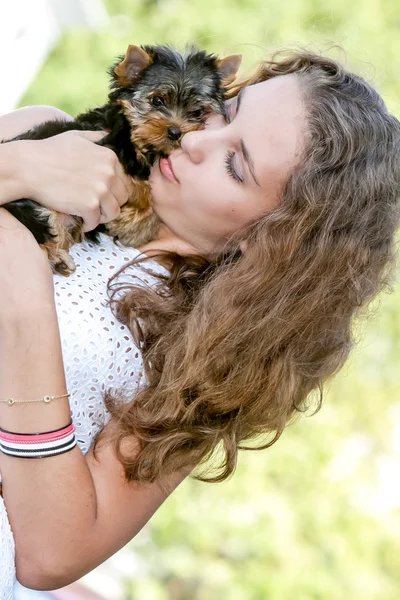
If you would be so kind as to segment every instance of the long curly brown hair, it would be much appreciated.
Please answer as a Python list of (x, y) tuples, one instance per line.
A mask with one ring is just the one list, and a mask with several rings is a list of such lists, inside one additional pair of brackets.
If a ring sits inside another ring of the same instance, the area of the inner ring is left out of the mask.
[[(161, 276), (154, 288), (133, 287), (121, 297), (121, 287), (110, 282), (111, 304), (118, 319), (129, 327), (142, 354), (149, 385), (127, 404), (109, 395), (105, 401), (116, 426), (112, 439), (128, 480), (151, 482), (163, 479), (173, 472), (204, 465), (195, 478), (210, 482), (222, 481), (234, 472), (239, 449), (263, 449), (277, 440), (290, 419), (306, 407), (310, 392), (317, 391), (317, 406), (321, 402), (323, 385), (344, 364), (352, 346), (352, 323), (363, 307), (390, 281), (394, 264), (394, 239), (398, 221), (398, 200), (400, 192), (400, 122), (388, 112), (380, 95), (364, 80), (330, 58), (303, 51), (277, 55), (260, 66), (255, 74), (234, 86), (232, 96), (242, 87), (283, 75), (295, 73), (301, 86), (308, 128), (305, 152), (283, 187), (278, 206), (238, 233), (222, 255), (211, 257), (168, 255), (170, 276)], [(121, 443), (134, 434), (140, 450), (135, 458), (121, 451)], [(206, 471), (211, 455), (219, 461), (213, 476)], [(246, 240), (246, 250), (241, 253), (239, 241)]]

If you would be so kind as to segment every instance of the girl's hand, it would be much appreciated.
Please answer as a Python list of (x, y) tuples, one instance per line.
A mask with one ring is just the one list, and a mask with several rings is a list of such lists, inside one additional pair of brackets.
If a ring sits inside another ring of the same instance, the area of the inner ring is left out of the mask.
[(26, 190), (26, 196), (49, 208), (65, 213), (83, 217), (85, 231), (90, 231), (100, 223), (105, 223), (114, 219), (119, 215), (121, 207), (133, 193), (132, 179), (126, 175), (115, 153), (108, 148), (92, 143), (102, 139), (107, 133), (94, 131), (70, 131), (42, 140), (22, 140), (14, 143), (20, 145), (21, 155), (21, 172)]
[(6, 210), (0, 207), (0, 328), (17, 324), (21, 322), (25, 323), (35, 319), (37, 315), (46, 313), (48, 309), (55, 310), (52, 271), (45, 251), (41, 249), (30, 231)]

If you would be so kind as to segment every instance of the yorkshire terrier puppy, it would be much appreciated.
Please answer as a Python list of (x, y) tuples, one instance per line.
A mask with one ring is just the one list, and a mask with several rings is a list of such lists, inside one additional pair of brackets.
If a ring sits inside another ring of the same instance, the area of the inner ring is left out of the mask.
[(119, 217), (89, 233), (83, 233), (82, 218), (63, 214), (43, 207), (33, 200), (23, 199), (9, 203), (3, 206), (30, 229), (39, 243), (46, 249), (54, 272), (67, 275), (76, 268), (68, 252), (69, 248), (86, 237), (96, 241), (98, 231), (105, 231), (125, 245), (141, 245), (153, 238), (160, 224), (151, 207), (151, 190), (147, 179), (152, 165), (161, 157), (166, 157), (179, 146), (182, 135), (187, 132), (203, 128), (207, 117), (212, 113), (224, 114), (224, 103), (226, 87), (233, 82), (241, 61), (241, 55), (233, 55), (220, 59), (195, 48), (188, 48), (183, 54), (167, 46), (130, 46), (125, 54), (110, 68), (111, 84), (107, 103), (101, 107), (93, 109), (79, 115), (72, 121), (55, 120), (44, 122), (12, 140), (37, 140), (47, 138), (69, 130), (105, 130), (109, 133), (98, 143), (111, 149), (116, 153), (126, 173), (133, 178), (135, 193), (122, 208)]

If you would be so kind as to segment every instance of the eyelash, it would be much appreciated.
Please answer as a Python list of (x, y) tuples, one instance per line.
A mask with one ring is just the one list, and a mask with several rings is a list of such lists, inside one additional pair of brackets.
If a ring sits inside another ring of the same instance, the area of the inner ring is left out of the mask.
[(232, 164), (235, 153), (229, 150), (228, 149), (225, 160), (226, 168), (228, 175), (236, 181), (240, 183), (244, 182), (243, 181), (238, 175), (234, 169)]

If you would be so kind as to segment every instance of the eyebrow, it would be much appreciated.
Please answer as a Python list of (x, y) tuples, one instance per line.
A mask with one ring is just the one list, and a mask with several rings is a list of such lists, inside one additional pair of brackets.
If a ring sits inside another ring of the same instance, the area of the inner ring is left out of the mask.
[[(244, 159), (253, 178), (253, 179), (257, 186), (261, 187), (256, 177), (254, 170), (254, 164), (248, 151), (242, 139), (240, 139), (240, 145), (241, 149)], [(245, 88), (241, 88), (237, 96), (236, 115), (238, 114), (242, 98), (243, 98)]]

